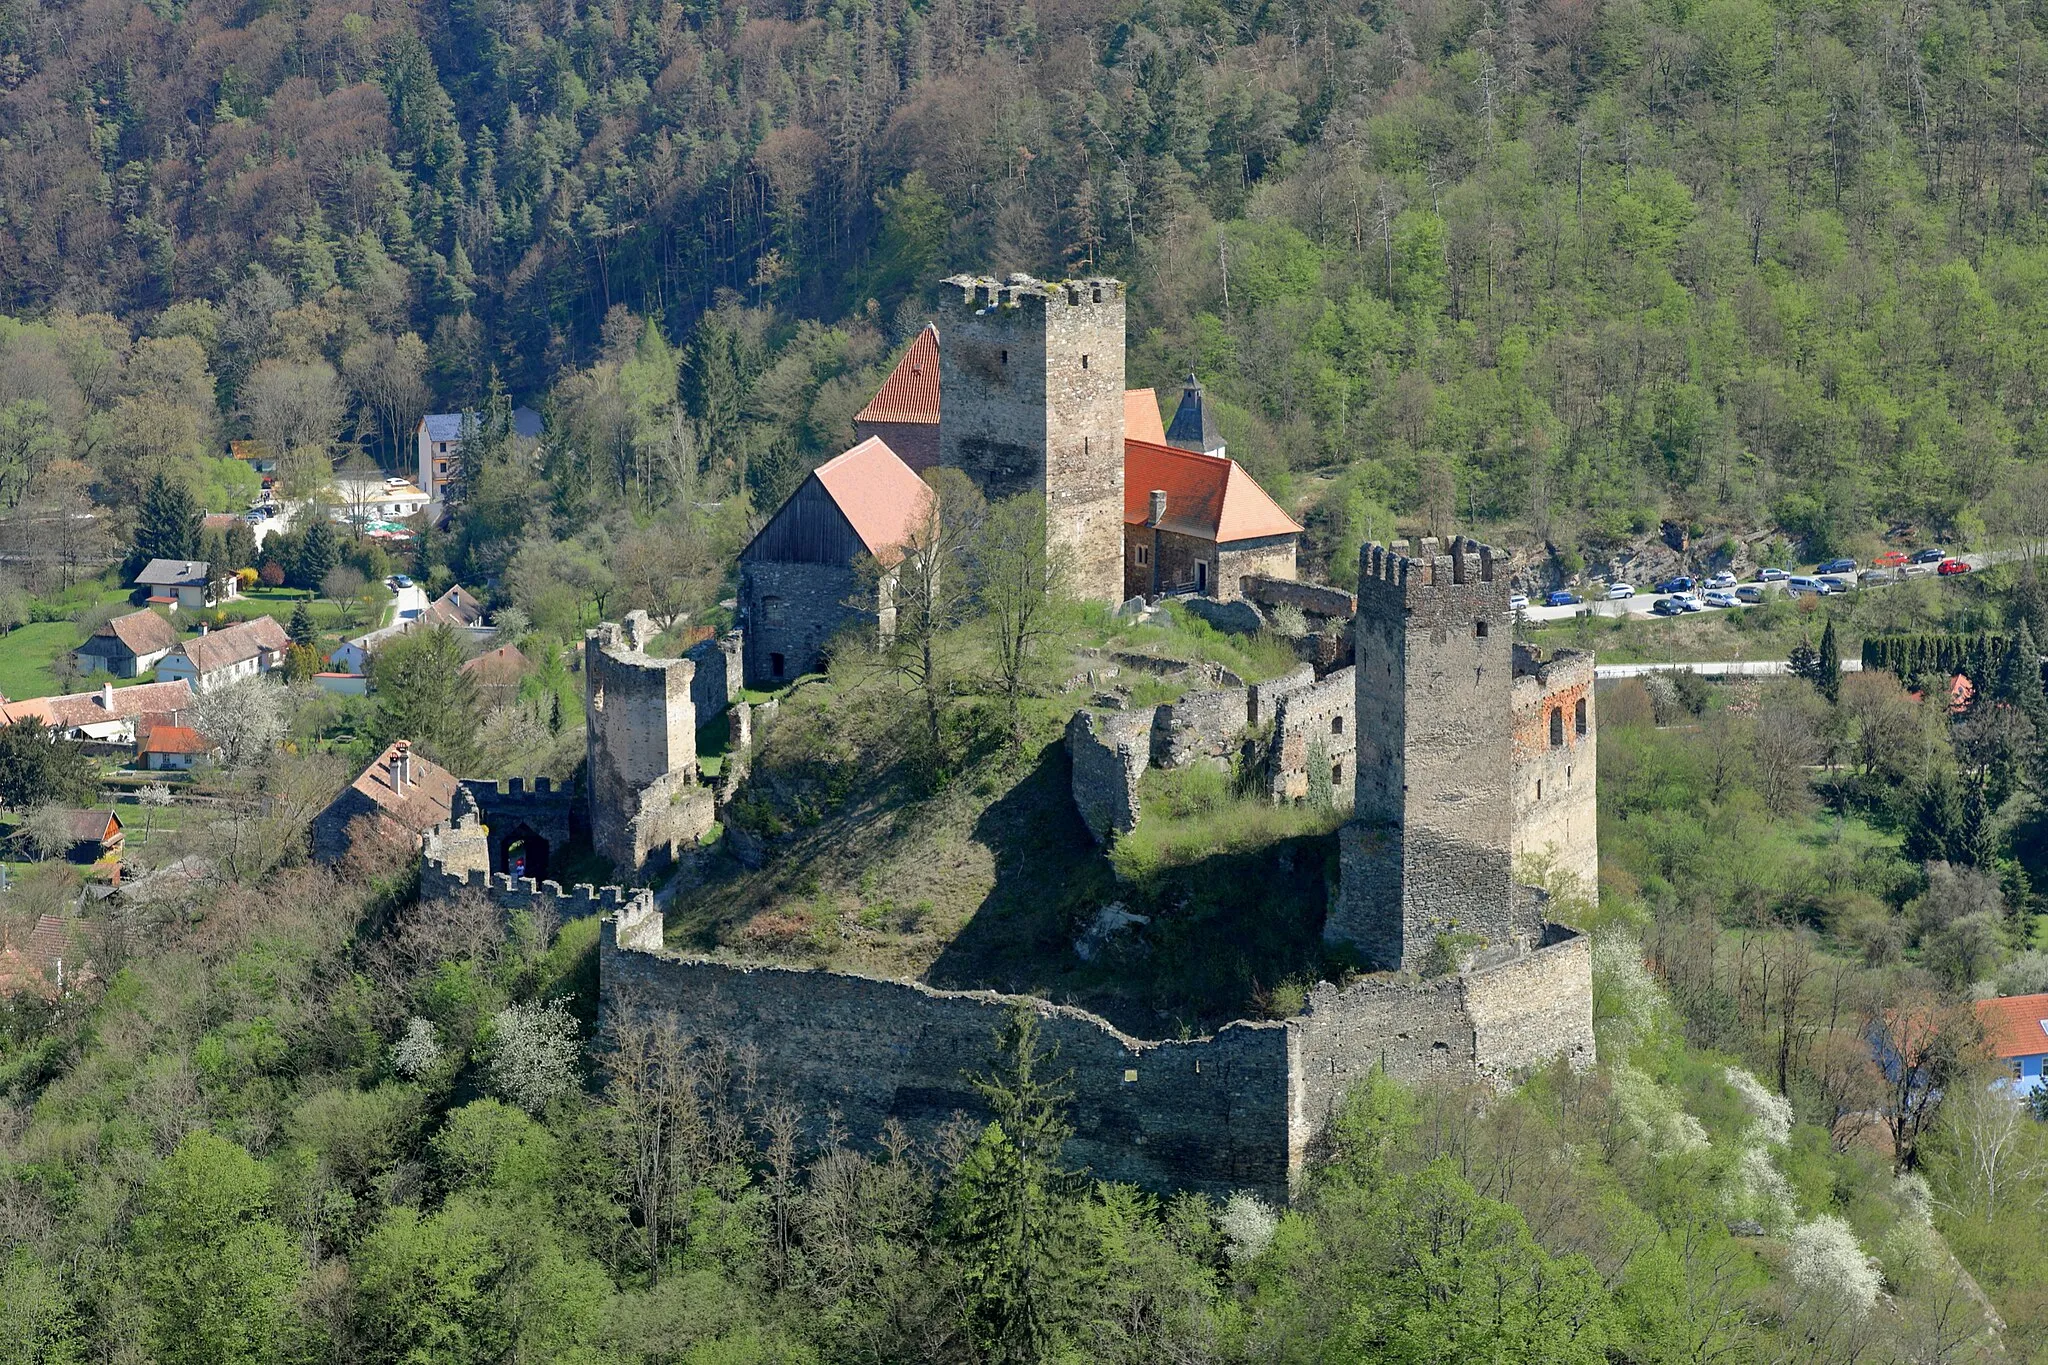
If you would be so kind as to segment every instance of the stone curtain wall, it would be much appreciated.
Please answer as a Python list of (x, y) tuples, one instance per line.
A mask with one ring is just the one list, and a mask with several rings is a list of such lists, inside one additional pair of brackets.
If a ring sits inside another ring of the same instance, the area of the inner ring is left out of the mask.
[[(1513, 693), (1513, 748), (1515, 835), (1512, 853), (1518, 867), (1537, 859), (1548, 859), (1554, 871), (1570, 877), (1578, 894), (1594, 896), (1598, 888), (1597, 809), (1597, 723), (1595, 715), (1594, 660), (1590, 653), (1563, 650), (1547, 661), (1518, 645)], [(1578, 734), (1579, 706), (1585, 707), (1586, 734)], [(1554, 713), (1559, 718), (1554, 745), (1551, 720)]]
[(1134, 829), (1139, 816), (1138, 783), (1151, 760), (1154, 708), (1129, 711), (1080, 710), (1070, 721), (1065, 734), (1071, 769), (1070, 788), (1078, 812), (1097, 842), (1107, 844), (1113, 835)]
[(1576, 1069), (1592, 1065), (1595, 1055), (1592, 1001), (1590, 937), (1554, 926), (1544, 926), (1545, 946), (1465, 976), (1465, 1011), (1474, 1029), (1474, 1065), (1481, 1074), (1499, 1080), (1562, 1055)]
[(1324, 761), (1332, 766), (1332, 796), (1338, 808), (1348, 810), (1353, 805), (1357, 736), (1356, 712), (1357, 686), (1354, 668), (1342, 668), (1319, 681), (1286, 691), (1272, 703), (1273, 730), (1268, 757), (1269, 790), (1274, 801), (1301, 800), (1309, 795), (1309, 762), (1311, 747), (1321, 745)]
[(1254, 574), (1243, 581), (1241, 591), (1244, 597), (1263, 606), (1292, 605), (1309, 615), (1348, 622), (1357, 612), (1357, 597), (1338, 588)]
[(1155, 708), (1150, 751), (1151, 765), (1165, 769), (1182, 768), (1202, 759), (1227, 759), (1235, 753), (1248, 722), (1248, 691), (1242, 687), (1188, 692), (1176, 701)]
[(702, 640), (685, 651), (684, 657), (691, 661), (695, 669), (690, 689), (696, 724), (701, 728), (726, 710), (742, 688), (744, 640), (741, 631), (735, 630)]
[(715, 818), (713, 795), (697, 783), (694, 707), (690, 699), (694, 665), (686, 658), (654, 658), (643, 651), (656, 633), (643, 612), (632, 612), (623, 626), (607, 622), (586, 634), (585, 659), (589, 808), (593, 846), (619, 870), (637, 877), (673, 860), (679, 848), (691, 846), (709, 829)]
[(1221, 600), (1239, 600), (1243, 595), (1243, 583), (1249, 579), (1293, 579), (1297, 572), (1298, 535), (1289, 534), (1223, 543), (1217, 546), (1210, 588), (1212, 594)]
[[(826, 647), (839, 631), (851, 624), (874, 625), (876, 613), (858, 604), (868, 602), (870, 590), (853, 566), (742, 560), (740, 566), (740, 597), (744, 622), (742, 650), (744, 682), (755, 687), (772, 688), (823, 667)], [(782, 654), (785, 666), (780, 678), (772, 670), (772, 655)]]
[(1423, 539), (1420, 558), (1408, 558), (1404, 545), (1363, 547), (1355, 627), (1358, 741), (1355, 819), (1340, 841), (1344, 878), (1325, 928), (1326, 939), (1352, 943), (1374, 967), (1412, 967), (1442, 932), (1476, 933), (1496, 942), (1513, 930), (1510, 851), (1513, 835), (1510, 758), (1511, 622), (1506, 574), (1496, 574), (1494, 550), (1459, 539), (1443, 554), (1434, 538)]

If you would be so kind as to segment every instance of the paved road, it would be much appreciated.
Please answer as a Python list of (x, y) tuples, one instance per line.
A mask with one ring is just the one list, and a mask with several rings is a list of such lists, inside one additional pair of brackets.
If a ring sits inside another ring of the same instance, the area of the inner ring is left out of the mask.
[[(1523, 610), (1525, 620), (1539, 623), (1566, 619), (1585, 614), (1615, 617), (1646, 617), (1652, 620), (1676, 620), (1682, 617), (1656, 617), (1652, 610), (1657, 601), (1668, 595), (1640, 590), (1634, 598), (1618, 601), (1598, 600), (1572, 606), (1550, 607), (1534, 604)], [(1973, 570), (2021, 558), (2021, 552), (2016, 549), (1954, 556), (1970, 564)], [(1856, 591), (1879, 590), (1891, 584), (1871, 584)], [(1604, 588), (1594, 583), (1587, 591), (1605, 592)], [(1912, 574), (1913, 578), (1933, 576), (1929, 565), (1927, 574)]]
[[(1595, 665), (1596, 677), (1600, 679), (1626, 678), (1661, 672), (1691, 671), (1701, 676), (1782, 676), (1790, 673), (1789, 661), (1782, 660), (1752, 660), (1748, 661), (1715, 661)], [(1842, 672), (1858, 672), (1863, 668), (1859, 658), (1845, 658), (1839, 661)]]

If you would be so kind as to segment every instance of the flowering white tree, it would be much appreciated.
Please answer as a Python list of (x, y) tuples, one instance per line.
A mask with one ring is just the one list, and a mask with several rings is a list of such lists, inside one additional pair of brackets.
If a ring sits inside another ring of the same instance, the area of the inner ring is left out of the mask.
[(288, 726), (286, 688), (261, 676), (248, 676), (195, 695), (189, 709), (190, 722), (217, 750), (223, 767), (243, 769), (266, 760), (282, 741)]
[(1824, 1215), (1794, 1228), (1788, 1239), (1787, 1271), (1801, 1287), (1831, 1295), (1860, 1312), (1867, 1311), (1875, 1302), (1881, 1287), (1881, 1273), (1876, 1263), (1864, 1254), (1848, 1224), (1838, 1217)]
[(1240, 1191), (1230, 1196), (1218, 1217), (1218, 1224), (1226, 1239), (1226, 1254), (1233, 1263), (1255, 1260), (1270, 1244), (1278, 1228), (1278, 1214), (1254, 1195)]
[(409, 1021), (405, 1032), (393, 1048), (393, 1067), (400, 1075), (410, 1079), (417, 1079), (439, 1065), (444, 1055), (431, 1021), (415, 1016)]
[(539, 1113), (553, 1100), (572, 1091), (577, 1082), (576, 1068), (580, 1050), (577, 1026), (564, 998), (551, 1001), (513, 1004), (493, 1017), (489, 1082), (493, 1092), (530, 1113)]

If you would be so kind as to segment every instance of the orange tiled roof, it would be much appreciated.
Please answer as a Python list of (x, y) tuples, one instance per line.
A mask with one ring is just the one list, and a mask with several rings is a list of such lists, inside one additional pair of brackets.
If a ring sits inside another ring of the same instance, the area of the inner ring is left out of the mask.
[(1976, 1001), (1977, 1012), (1984, 1029), (1986, 1040), (1994, 1055), (2002, 1059), (2048, 1054), (2048, 993)]
[(197, 730), (187, 726), (164, 724), (156, 724), (148, 727), (137, 747), (138, 754), (204, 754), (210, 749), (205, 739)]
[(1126, 440), (1125, 524), (1146, 524), (1151, 490), (1167, 492), (1167, 510), (1162, 529), (1220, 543), (1302, 532), (1300, 527), (1236, 461), (1147, 442)]
[(1165, 431), (1155, 390), (1150, 388), (1125, 391), (1125, 411), (1126, 439), (1160, 445), (1166, 444)]
[(940, 421), (939, 340), (936, 325), (928, 325), (914, 341), (894, 370), (877, 391), (874, 398), (855, 418), (856, 422), (936, 424)]
[(869, 553), (885, 563), (893, 563), (911, 537), (931, 498), (930, 488), (879, 438), (873, 436), (821, 466), (813, 474), (860, 537)]
[(394, 788), (390, 764), (400, 741), (396, 741), (378, 756), (350, 786), (409, 829), (422, 831), (449, 819), (458, 782), (454, 776), (413, 749), (409, 757), (411, 777), (403, 792)]

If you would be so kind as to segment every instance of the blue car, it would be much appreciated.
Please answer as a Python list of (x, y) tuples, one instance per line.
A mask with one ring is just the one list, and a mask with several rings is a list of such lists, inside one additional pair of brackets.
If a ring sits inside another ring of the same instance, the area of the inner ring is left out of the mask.
[(1582, 604), (1585, 599), (1567, 590), (1556, 590), (1549, 593), (1546, 598), (1546, 605), (1552, 607), (1576, 605)]
[(1656, 584), (1655, 590), (1660, 593), (1690, 593), (1695, 588), (1695, 580), (1689, 576), (1676, 576)]
[(1816, 569), (1816, 575), (1828, 575), (1851, 574), (1855, 572), (1858, 566), (1857, 561), (1852, 558), (1837, 558), (1821, 564)]

